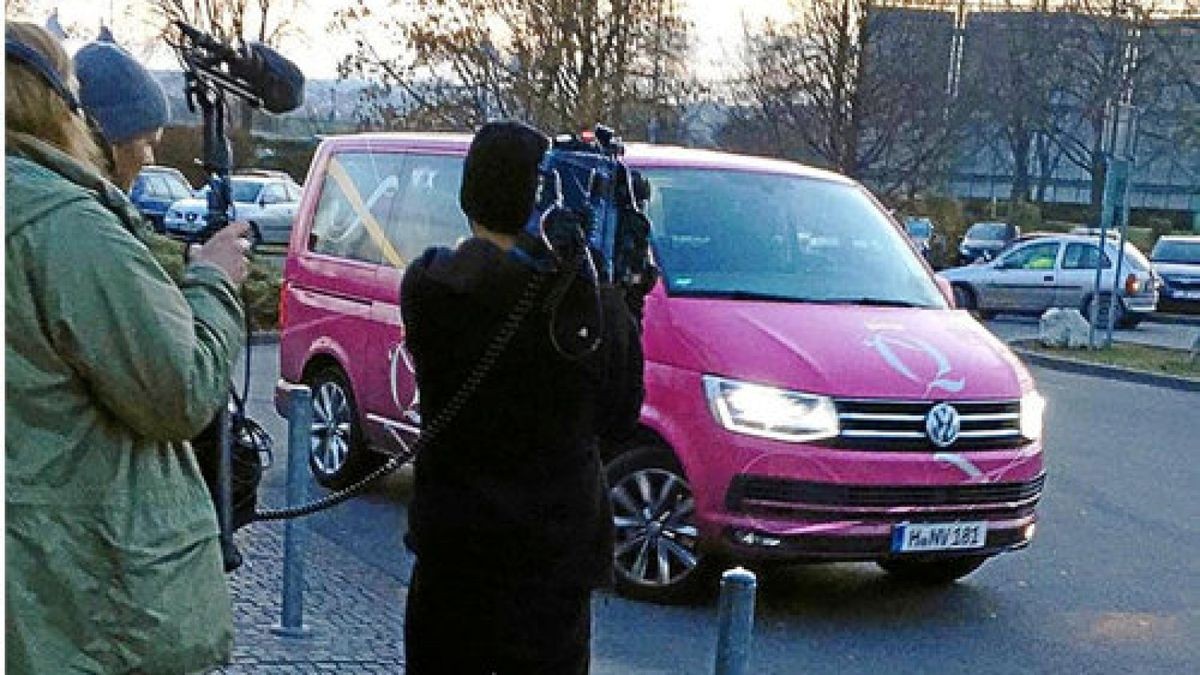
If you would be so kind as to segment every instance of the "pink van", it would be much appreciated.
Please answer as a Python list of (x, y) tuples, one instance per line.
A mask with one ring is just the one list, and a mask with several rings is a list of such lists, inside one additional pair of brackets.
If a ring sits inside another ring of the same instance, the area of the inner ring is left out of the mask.
[[(988, 557), (1029, 544), (1044, 480), (1041, 438), (1043, 403), (1028, 372), (1007, 348), (966, 312), (952, 309), (946, 293), (899, 227), (864, 188), (846, 177), (785, 162), (681, 148), (631, 145), (626, 160), (651, 180), (652, 247), (664, 277), (647, 299), (645, 314), (646, 397), (640, 433), (625, 447), (606, 448), (618, 544), (614, 564), (620, 590), (634, 596), (668, 601), (694, 589), (721, 560), (873, 561), (898, 577), (926, 583), (949, 582), (973, 571)], [(310, 464), (318, 482), (331, 487), (346, 485), (413, 440), (419, 425), (419, 400), (406, 351), (397, 295), (403, 267), (431, 244), (451, 245), (468, 231), (456, 199), (468, 135), (380, 134), (327, 138), (313, 160), (291, 240), (282, 295), (281, 371), (283, 380), (313, 387), (315, 424)]]

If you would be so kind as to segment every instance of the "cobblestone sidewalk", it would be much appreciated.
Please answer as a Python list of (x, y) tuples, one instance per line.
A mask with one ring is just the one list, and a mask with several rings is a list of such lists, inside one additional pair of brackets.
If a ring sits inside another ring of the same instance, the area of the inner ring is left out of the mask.
[(406, 589), (399, 579), (353, 557), (342, 548), (310, 529), (306, 546), (304, 608), (304, 626), (312, 630), (308, 638), (285, 638), (271, 633), (271, 627), (279, 624), (281, 616), (284, 524), (280, 523), (256, 523), (238, 532), (236, 538), (246, 562), (230, 576), (236, 630), (233, 664), (214, 672), (231, 674), (270, 673), (403, 673), (402, 619)]

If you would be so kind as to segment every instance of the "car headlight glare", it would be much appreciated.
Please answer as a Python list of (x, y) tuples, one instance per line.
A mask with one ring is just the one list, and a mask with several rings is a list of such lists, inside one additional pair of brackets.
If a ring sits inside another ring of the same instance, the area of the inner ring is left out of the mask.
[(749, 435), (792, 442), (809, 441), (833, 437), (840, 433), (836, 405), (827, 397), (732, 380), (705, 374), (703, 383), (710, 408), (718, 422), (728, 430)]
[(1043, 421), (1046, 404), (1045, 400), (1037, 391), (1030, 391), (1022, 396), (1020, 403), (1020, 422), (1021, 432), (1024, 437), (1031, 440), (1039, 440), (1043, 432)]

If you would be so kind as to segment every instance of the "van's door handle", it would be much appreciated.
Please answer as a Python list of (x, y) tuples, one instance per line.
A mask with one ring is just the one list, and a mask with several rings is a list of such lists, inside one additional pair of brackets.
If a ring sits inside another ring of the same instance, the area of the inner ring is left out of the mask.
[(1043, 281), (1049, 282), (1053, 282), (1054, 280), (1054, 276), (1052, 275), (1046, 275), (1043, 277)]

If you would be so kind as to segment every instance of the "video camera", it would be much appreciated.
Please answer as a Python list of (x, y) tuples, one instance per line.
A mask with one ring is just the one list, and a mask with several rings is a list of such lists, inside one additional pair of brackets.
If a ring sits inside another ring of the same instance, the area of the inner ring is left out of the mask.
[[(534, 210), (521, 241), (542, 241), (559, 261), (576, 258), (582, 245), (597, 254), (596, 267), (586, 255), (582, 273), (594, 284), (608, 284), (625, 288), (638, 287), (654, 274), (648, 243), (650, 223), (641, 209), (650, 196), (649, 182), (623, 162), (624, 145), (611, 129), (599, 124), (591, 134), (566, 134), (555, 137), (539, 166), (539, 187)], [(529, 250), (531, 265), (545, 267), (551, 262)]]

